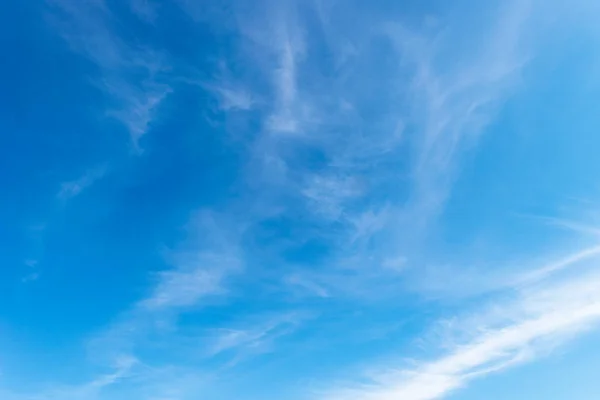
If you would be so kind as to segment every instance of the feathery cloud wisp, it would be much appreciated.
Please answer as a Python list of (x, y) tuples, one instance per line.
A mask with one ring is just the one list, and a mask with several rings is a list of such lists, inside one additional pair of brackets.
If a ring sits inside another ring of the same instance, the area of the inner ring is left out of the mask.
[(98, 167), (100, 168), (95, 168), (88, 171), (81, 177), (73, 181), (61, 183), (61, 188), (58, 194), (58, 198), (63, 200), (67, 200), (74, 197), (78, 195), (97, 181), (105, 176), (107, 169), (106, 167)]
[(192, 306), (201, 299), (208, 296), (222, 294), (225, 290), (222, 285), (225, 276), (233, 271), (239, 269), (239, 260), (229, 255), (219, 255), (201, 254), (194, 261), (194, 265), (180, 267), (176, 270), (163, 272), (159, 276), (159, 282), (151, 296), (140, 303), (142, 307), (151, 310), (156, 310)]
[[(107, 106), (107, 114), (121, 121), (128, 129), (134, 147), (139, 151), (139, 140), (148, 130), (159, 105), (171, 89), (165, 78), (165, 73), (168, 69), (164, 54), (143, 46), (135, 46), (127, 42), (117, 33), (114, 24), (115, 17), (107, 3), (101, 0), (82, 2), (75, 2), (64, 0), (48, 0), (51, 10), (50, 17), (55, 28), (74, 51), (86, 57), (96, 65), (100, 75), (93, 83), (109, 96), (111, 105)], [(148, 14), (150, 8), (143, 1), (131, 4), (138, 13), (143, 9)]]
[[(394, 399), (417, 400), (431, 400), (443, 398), (452, 392), (466, 385), (470, 380), (503, 370), (517, 364), (529, 361), (544, 355), (546, 351), (571, 339), (600, 321), (600, 274), (588, 271), (568, 280), (562, 280), (521, 288), (513, 301), (506, 302), (500, 323), (494, 322), (490, 327), (489, 318), (497, 319), (495, 312), (489, 315), (484, 314), (473, 317), (481, 323), (471, 330), (471, 338), (454, 347), (450, 353), (432, 361), (424, 361), (411, 368), (395, 368), (373, 375), (370, 384), (351, 386), (335, 390), (321, 397), (328, 400), (390, 400)], [(572, 264), (582, 260), (581, 254), (590, 255), (584, 251), (566, 258)], [(598, 262), (597, 252), (591, 261)], [(561, 265), (566, 263), (558, 261)]]

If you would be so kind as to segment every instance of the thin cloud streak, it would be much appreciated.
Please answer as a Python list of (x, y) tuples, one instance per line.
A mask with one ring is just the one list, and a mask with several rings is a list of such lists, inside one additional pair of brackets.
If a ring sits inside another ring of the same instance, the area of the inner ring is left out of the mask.
[(259, 321), (248, 322), (241, 327), (233, 328), (221, 328), (216, 330), (216, 334), (213, 338), (213, 343), (209, 348), (208, 352), (211, 357), (225, 352), (234, 353), (233, 362), (238, 362), (245, 357), (271, 351), (273, 343), (279, 338), (293, 333), (308, 316), (298, 313), (287, 313), (275, 316), (262, 316)]
[(0, 391), (2, 398), (8, 400), (61, 400), (66, 398), (76, 400), (91, 400), (101, 398), (103, 391), (113, 386), (123, 382), (133, 377), (139, 364), (138, 360), (129, 356), (121, 356), (114, 361), (108, 373), (100, 374), (91, 380), (80, 384), (55, 386), (47, 389), (42, 394), (21, 394), (10, 392), (4, 392)]
[(75, 180), (67, 182), (62, 183), (61, 188), (57, 196), (60, 200), (68, 200), (79, 195), (85, 190), (91, 186), (97, 181), (101, 179), (105, 176), (107, 172), (107, 168), (104, 166), (95, 168), (88, 171), (81, 177)]
[(226, 292), (223, 282), (228, 273), (240, 269), (239, 260), (234, 257), (223, 255), (200, 254), (194, 261), (194, 265), (190, 267), (180, 267), (176, 270), (159, 273), (159, 282), (150, 297), (140, 302), (140, 307), (150, 310), (172, 309), (180, 307), (193, 306), (201, 299), (209, 296), (222, 294)]
[[(443, 209), (459, 171), (462, 155), (475, 144), (508, 96), (515, 90), (522, 69), (529, 55), (521, 40), (532, 12), (527, 4), (512, 2), (502, 6), (501, 17), (480, 35), (487, 46), (472, 52), (455, 55), (449, 68), (440, 55), (445, 49), (440, 47), (452, 40), (443, 36), (443, 30), (411, 29), (393, 21), (388, 15), (380, 15), (358, 40), (355, 36), (356, 26), (335, 26), (335, 7), (326, 10), (317, 6), (329, 52), (340, 65), (333, 78), (324, 79), (315, 71), (304, 67), (313, 60), (311, 36), (303, 24), (302, 13), (291, 4), (280, 5), (269, 12), (270, 19), (258, 30), (256, 21), (249, 22), (242, 17), (237, 30), (245, 44), (250, 43), (252, 67), (272, 83), (272, 92), (260, 97), (272, 100), (262, 121), (267, 130), (251, 145), (257, 155), (250, 182), (267, 183), (259, 188), (301, 201), (308, 219), (324, 227), (335, 227), (334, 244), (375, 269), (392, 273), (391, 268), (380, 268), (386, 259), (410, 259), (408, 254)], [(369, 80), (375, 86), (380, 84), (391, 93), (381, 93), (382, 100), (356, 82), (364, 77), (363, 65), (365, 55), (374, 55), (382, 65), (393, 65)], [(295, 159), (306, 148), (323, 158), (318, 167), (310, 168)], [(369, 102), (384, 104), (384, 110), (373, 116)], [(353, 45), (353, 53), (340, 55), (338, 46)], [(375, 51), (382, 40), (386, 43), (385, 56)], [(401, 193), (400, 186), (409, 186), (405, 193)], [(277, 133), (295, 133), (284, 138)], [(478, 41), (471, 38), (473, 47), (477, 47)], [(405, 110), (406, 101), (410, 103), (409, 111)]]
[(600, 245), (589, 248), (583, 250), (540, 268), (533, 270), (522, 275), (518, 278), (516, 283), (521, 285), (523, 284), (532, 283), (543, 279), (553, 274), (575, 265), (583, 261), (594, 257), (600, 254)]
[[(121, 313), (111, 324), (88, 340), (88, 349), (92, 357), (103, 363), (126, 354), (139, 358), (140, 362), (146, 361), (138, 352), (151, 342), (160, 343), (172, 349), (187, 341), (187, 331), (179, 326), (178, 317), (184, 313), (190, 313), (205, 308), (214, 301), (226, 299), (231, 294), (228, 286), (232, 277), (242, 272), (244, 267), (239, 253), (238, 238), (234, 228), (230, 228), (226, 220), (213, 213), (201, 211), (193, 214), (187, 225), (187, 238), (174, 249), (166, 252), (165, 259), (172, 267), (161, 272), (151, 275), (152, 280), (146, 295)], [(196, 346), (210, 346), (198, 337), (195, 341)]]
[(524, 40), (533, 13), (531, 1), (519, 2), (512, 1), (504, 3), (498, 19), (492, 23), (489, 32), (484, 32), (486, 47), (482, 50), (460, 55), (458, 65), (440, 66), (436, 59), (441, 45), (446, 39), (442, 37), (432, 38), (407, 31), (404, 27), (392, 24), (384, 28), (396, 49), (415, 68), (415, 76), (411, 85), (411, 90), (414, 103), (412, 118), (419, 127), (418, 134), (413, 139), (414, 161), (412, 167), (412, 194), (407, 209), (403, 211), (410, 223), (425, 227), (441, 212), (451, 192), (454, 181), (460, 168), (460, 160), (467, 149), (475, 144), (509, 95), (515, 90), (521, 71), (530, 56)]
[[(217, 97), (220, 112), (254, 111), (259, 97), (264, 102), (255, 114), (261, 113), (259, 133), (250, 145), (263, 167), (259, 174), (250, 173), (243, 184), (254, 185), (250, 195), (241, 194), (242, 216), (233, 215), (258, 227), (276, 212), (312, 226), (293, 238), (293, 245), (318, 242), (332, 248), (332, 260), (307, 272), (284, 261), (277, 268), (277, 280), (293, 295), (300, 291), (327, 303), (332, 297), (348, 294), (362, 302), (380, 294), (386, 301), (399, 293), (398, 277), (412, 266), (411, 259), (402, 253), (409, 243), (441, 213), (460, 169), (462, 156), (476, 141), (514, 88), (527, 57), (520, 40), (531, 12), (514, 2), (489, 34), (491, 44), (486, 52), (458, 56), (457, 70), (443, 71), (437, 46), (444, 38), (395, 24), (379, 23), (362, 43), (335, 62), (345, 65), (334, 75), (350, 74), (352, 79), (311, 80), (316, 69), (302, 69), (311, 55), (297, 16), (287, 9), (265, 28), (267, 38), (243, 30), (244, 41), (253, 41), (260, 53), (246, 63), (262, 71), (270, 86), (260, 94), (253, 82), (226, 81), (200, 85)], [(600, 317), (600, 277), (593, 275), (548, 284), (545, 279), (600, 254), (600, 247), (593, 247), (514, 278), (505, 276), (489, 290), (508, 290), (512, 299), (503, 326), (487, 326), (488, 315), (482, 311), (480, 333), (433, 361), (420, 362), (416, 368), (392, 368), (373, 379), (372, 385), (348, 385), (325, 395), (326, 400), (438, 400), (474, 379), (541, 356), (546, 342), (565, 342), (567, 334), (581, 332)], [(136, 363), (117, 365), (115, 372), (94, 380), (101, 389), (119, 382), (142, 360), (143, 348), (150, 341), (169, 350), (198, 331), (180, 326), (179, 318), (217, 300), (224, 303), (241, 294), (232, 292), (229, 279), (245, 270), (248, 253), (242, 251), (241, 229), (210, 217), (201, 218), (200, 234), (192, 232), (184, 243), (169, 254), (169, 269), (152, 275), (153, 280), (142, 297), (94, 340), (95, 353), (107, 353), (113, 360), (131, 354)], [(121, 121), (128, 129), (135, 147), (152, 125), (158, 109), (172, 89), (163, 75), (168, 68), (159, 52), (127, 46), (112, 30), (110, 12), (100, 0), (80, 7), (63, 0), (56, 0), (77, 29), (64, 33), (69, 44), (98, 65), (103, 78), (96, 84), (119, 105), (107, 114)], [(214, 337), (193, 337), (193, 345), (210, 358), (235, 353), (230, 365), (249, 355), (266, 350), (280, 336), (295, 332), (300, 322), (282, 317), (250, 324), (235, 324), (213, 329)], [(398, 97), (392, 97), (389, 114), (374, 112), (368, 103), (379, 101), (382, 94), (357, 90), (351, 83), (364, 77), (360, 64), (373, 55), (372, 42), (384, 38), (394, 65), (373, 80), (385, 82), (385, 90), (406, 91), (406, 77), (414, 110), (403, 114)], [(58, 197), (73, 198), (95, 181), (84, 178), (66, 184)], [(124, 78), (127, 71), (141, 71), (144, 79), (132, 82)], [(288, 250), (268, 242), (264, 246), (281, 256)], [(407, 193), (392, 193), (403, 179), (409, 183)], [(398, 166), (398, 159), (408, 159), (407, 165)]]
[(596, 237), (600, 237), (600, 227), (593, 225), (588, 224), (575, 220), (557, 217), (526, 214), (520, 213), (516, 215), (541, 221), (546, 223), (549, 225), (554, 226), (577, 233), (589, 235)]
[[(139, 140), (149, 129), (159, 106), (166, 96), (172, 90), (165, 76), (169, 68), (165, 61), (165, 55), (150, 48), (128, 44), (119, 35), (115, 30), (114, 23), (116, 18), (106, 3), (101, 0), (78, 2), (63, 0), (47, 0), (50, 9), (49, 18), (57, 32), (73, 50), (92, 61), (98, 67), (99, 77), (92, 83), (108, 95), (110, 99), (106, 114), (122, 122), (129, 132), (134, 149), (140, 151)], [(140, 1), (131, 3), (137, 13), (145, 12), (145, 18), (150, 18), (150, 3)], [(131, 78), (138, 75), (138, 79)]]
[[(563, 344), (592, 327), (600, 320), (600, 275), (595, 271), (582, 274), (573, 279), (522, 289), (517, 299), (505, 305), (507, 309), (504, 313), (507, 323), (489, 328), (486, 322), (489, 318), (485, 313), (475, 318), (481, 320), (481, 326), (471, 330), (478, 333), (446, 355), (436, 360), (419, 363), (413, 369), (394, 368), (374, 376), (371, 384), (343, 387), (315, 397), (327, 400), (432, 400), (444, 398), (473, 379), (504, 370), (515, 365), (531, 361), (546, 354), (547, 350)], [(566, 259), (575, 260), (582, 257), (579, 253)], [(557, 265), (565, 263), (558, 260)]]

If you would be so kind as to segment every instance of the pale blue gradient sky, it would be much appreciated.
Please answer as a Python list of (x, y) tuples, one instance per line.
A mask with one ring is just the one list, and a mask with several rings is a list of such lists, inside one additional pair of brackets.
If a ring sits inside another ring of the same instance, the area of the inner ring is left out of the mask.
[(600, 168), (597, 100), (600, 90), (600, 6), (591, 1), (375, 1), (32, 0), (0, 4), (0, 163), (0, 399), (5, 400), (194, 400), (198, 399), (399, 400), (541, 398), (550, 400), (597, 399), (600, 389), (594, 374), (600, 349), (596, 336), (600, 314)]

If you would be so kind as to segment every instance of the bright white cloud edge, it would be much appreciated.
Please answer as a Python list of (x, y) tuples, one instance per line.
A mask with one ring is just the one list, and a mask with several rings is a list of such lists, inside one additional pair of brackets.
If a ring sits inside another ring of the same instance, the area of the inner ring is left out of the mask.
[(492, 328), (486, 328), (486, 322), (490, 316), (484, 314), (477, 317), (481, 322), (481, 326), (475, 326), (470, 339), (439, 358), (418, 363), (412, 369), (390, 368), (371, 377), (372, 382), (365, 385), (343, 385), (316, 397), (327, 400), (428, 400), (441, 399), (456, 390), (465, 386), (473, 379), (504, 370), (512, 366), (534, 360), (545, 354), (548, 349), (565, 343), (594, 326), (600, 319), (600, 274), (592, 268), (598, 261), (598, 245), (575, 253), (539, 269), (543, 273), (560, 264), (560, 269), (553, 268), (553, 272), (569, 267), (575, 267), (587, 259), (590, 263), (585, 265), (584, 271), (571, 278), (547, 283), (532, 283), (527, 287), (520, 287), (517, 300), (505, 305), (506, 322)]

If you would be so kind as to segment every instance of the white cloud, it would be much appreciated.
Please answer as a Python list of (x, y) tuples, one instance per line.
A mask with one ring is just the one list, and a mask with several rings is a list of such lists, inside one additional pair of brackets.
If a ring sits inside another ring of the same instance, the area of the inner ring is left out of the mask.
[(431, 268), (424, 266), (414, 279), (409, 280), (409, 289), (416, 292), (429, 299), (434, 299), (439, 301), (475, 298), (504, 291), (511, 288), (520, 288), (535, 284), (546, 279), (567, 277), (579, 268), (586, 262), (600, 255), (600, 246), (590, 246), (564, 255), (565, 251), (549, 254), (542, 254), (536, 261), (524, 260), (520, 258), (514, 259), (509, 262), (499, 262), (485, 261), (484, 268), (463, 263), (458, 267), (454, 265), (435, 266)]
[(158, 5), (152, 0), (129, 0), (129, 4), (132, 11), (139, 18), (149, 23), (154, 23), (158, 16), (158, 10), (157, 12)]
[(0, 395), (3, 399), (10, 400), (60, 400), (64, 399), (83, 400), (95, 400), (103, 397), (102, 395), (103, 391), (128, 379), (132, 378), (135, 373), (135, 368), (139, 366), (139, 362), (135, 358), (128, 356), (121, 356), (114, 360), (107, 373), (99, 374), (94, 378), (79, 384), (67, 385), (58, 385), (47, 388), (42, 393), (31, 394), (0, 391)]
[(456, 54), (453, 60), (440, 59), (439, 53), (452, 45), (452, 35), (424, 35), (409, 31), (405, 27), (395, 24), (387, 25), (384, 29), (404, 62), (414, 68), (414, 78), (409, 87), (412, 103), (411, 121), (418, 127), (411, 140), (413, 153), (411, 198), (407, 209), (403, 212), (409, 223), (417, 226), (425, 225), (441, 211), (448, 196), (459, 169), (461, 157), (467, 149), (475, 144), (478, 137), (485, 133), (485, 129), (506, 100), (516, 89), (521, 71), (530, 55), (524, 39), (532, 13), (529, 1), (518, 2), (513, 1), (502, 4), (497, 20), (491, 22), (489, 30), (472, 37), (468, 42), (473, 51)]
[(302, 194), (307, 198), (316, 212), (327, 218), (335, 220), (341, 218), (345, 207), (349, 201), (357, 198), (364, 192), (358, 180), (348, 176), (320, 175), (315, 175), (310, 178), (302, 190)]
[[(378, 15), (368, 28), (359, 29), (354, 25), (363, 23), (359, 17), (349, 26), (335, 26), (340, 9), (319, 10), (331, 55), (337, 55), (337, 46), (350, 43), (354, 50), (351, 55), (345, 54), (336, 76), (323, 79), (313, 70), (303, 69), (312, 59), (310, 35), (303, 37), (299, 16), (288, 10), (268, 27), (276, 26), (282, 21), (290, 22), (287, 30), (270, 29), (275, 39), (267, 51), (279, 64), (257, 63), (260, 69), (276, 83), (274, 110), (284, 110), (264, 116), (267, 122), (280, 117), (285, 130), (300, 133), (291, 139), (266, 134), (256, 143), (262, 156), (280, 159), (286, 166), (275, 187), (289, 197), (302, 197), (311, 219), (335, 232), (331, 243), (338, 259), (328, 262), (327, 271), (310, 272), (328, 293), (354, 293), (360, 297), (371, 291), (375, 282), (384, 284), (385, 288), (378, 287), (377, 296), (398, 291), (384, 289), (394, 285), (405, 286), (398, 274), (401, 263), (392, 268), (393, 260), (413, 259), (413, 251), (427, 234), (435, 218), (442, 212), (460, 170), (462, 156), (475, 144), (511, 94), (517, 90), (521, 72), (531, 54), (524, 38), (529, 32), (532, 12), (528, 2), (510, 2), (501, 4), (496, 20), (489, 21), (477, 35), (470, 35), (462, 49), (448, 57), (448, 50), (454, 46), (454, 22), (439, 18), (436, 27), (414, 28), (395, 22), (393, 16)], [(314, 169), (294, 160), (295, 148), (314, 150), (323, 160)], [(353, 265), (361, 267), (349, 274), (348, 268), (334, 268), (350, 260)], [(264, 42), (250, 31), (246, 36), (258, 43)], [(301, 110), (319, 110), (319, 116)], [(304, 280), (315, 281), (300, 274)], [(379, 46), (385, 41), (384, 52)], [(378, 70), (380, 64), (388, 67)]]
[[(471, 337), (453, 348), (449, 353), (431, 361), (423, 361), (410, 368), (395, 367), (370, 375), (370, 384), (358, 385), (349, 384), (317, 397), (330, 400), (431, 400), (444, 398), (452, 392), (466, 385), (470, 380), (504, 370), (514, 365), (533, 360), (546, 354), (548, 350), (587, 330), (600, 320), (600, 276), (595, 270), (591, 273), (584, 273), (570, 279), (522, 288), (515, 300), (503, 303), (502, 323), (495, 322), (490, 326), (489, 319), (497, 320), (497, 307), (491, 309), (490, 314), (481, 314), (474, 318), (481, 323), (474, 329), (472, 321), (468, 324)], [(575, 254), (571, 259), (577, 258)]]
[(104, 82), (103, 89), (108, 93), (112, 95), (119, 105), (119, 108), (110, 110), (106, 114), (121, 122), (128, 130), (131, 136), (132, 142), (136, 150), (140, 152), (139, 141), (148, 130), (156, 115), (158, 107), (167, 95), (171, 93), (171, 89), (168, 85), (150, 82), (141, 83), (141, 87), (135, 86), (121, 80), (112, 82), (108, 80)]
[[(238, 15), (237, 33), (243, 38), (242, 53), (252, 73), (259, 72), (273, 87), (266, 89), (249, 80), (244, 82), (267, 101), (262, 121), (267, 130), (252, 143), (256, 163), (247, 179), (254, 187), (304, 201), (311, 218), (329, 226), (342, 220), (345, 226), (337, 230), (336, 244), (348, 249), (360, 238), (365, 242), (381, 231), (389, 237), (374, 247), (364, 246), (364, 251), (402, 253), (414, 244), (443, 208), (459, 170), (461, 157), (476, 140), (517, 85), (521, 68), (529, 55), (521, 40), (529, 15), (528, 7), (518, 2), (503, 5), (500, 19), (469, 38), (465, 51), (454, 53), (449, 61), (445, 57), (454, 37), (443, 35), (455, 28), (440, 17), (439, 27), (409, 28), (394, 21), (394, 16), (382, 15), (362, 19), (355, 15), (345, 20), (338, 16), (351, 14), (333, 4), (316, 3), (324, 38), (313, 55), (313, 39), (303, 13), (290, 4), (278, 4), (262, 14)], [(322, 62), (320, 50), (332, 58), (330, 75), (320, 75)], [(316, 166), (307, 166), (306, 153), (317, 154)], [(394, 258), (397, 254), (378, 254), (376, 259)], [(349, 54), (338, 50), (349, 46), (354, 50)]]
[(244, 111), (249, 110), (253, 107), (255, 101), (249, 93), (243, 90), (239, 89), (238, 90), (231, 88), (221, 87), (216, 90), (220, 98), (220, 105), (221, 109), (226, 110), (240, 110)]
[(27, 275), (23, 278), (22, 277), (22, 282), (25, 283), (36, 281), (40, 277), (40, 273), (38, 272), (34, 272)]
[(587, 248), (544, 266), (525, 273), (517, 278), (516, 284), (525, 284), (541, 280), (551, 275), (578, 264), (588, 259), (592, 259), (600, 254), (600, 245)]
[(356, 243), (362, 241), (367, 241), (372, 238), (388, 224), (390, 219), (390, 214), (388, 208), (384, 208), (380, 210), (370, 209), (362, 213), (355, 213), (349, 218), (353, 231), (350, 240), (351, 243)]
[[(242, 272), (244, 267), (239, 251), (239, 238), (236, 224), (231, 225), (226, 218), (211, 212), (201, 211), (194, 214), (187, 225), (187, 237), (174, 249), (165, 251), (165, 258), (171, 268), (152, 275), (151, 284), (145, 295), (128, 309), (121, 313), (112, 323), (89, 340), (88, 346), (91, 356), (102, 364), (122, 354), (130, 354), (139, 358), (141, 363), (146, 361), (138, 352), (147, 346), (160, 344), (169, 349), (176, 349), (188, 340), (189, 332), (178, 325), (178, 317), (185, 313), (192, 313), (211, 305), (213, 301), (226, 302), (231, 293), (229, 289), (230, 280), (233, 276)], [(199, 355), (203, 346), (208, 346), (199, 335), (194, 341)], [(190, 331), (195, 332), (198, 327), (192, 326)]]
[(239, 251), (239, 228), (235, 223), (231, 224), (226, 218), (211, 212), (202, 211), (194, 214), (187, 226), (188, 237), (176, 250), (167, 252), (167, 259), (174, 268), (157, 274), (158, 281), (149, 296), (138, 303), (141, 308), (152, 312), (167, 309), (177, 310), (182, 307), (189, 307), (210, 296), (227, 294), (226, 281), (230, 276), (243, 270), (243, 265)]
[(84, 386), (84, 391), (90, 390), (99, 390), (105, 387), (110, 386), (129, 376), (134, 366), (138, 365), (138, 360), (134, 357), (122, 355), (115, 360), (113, 367), (114, 371), (112, 373), (98, 377)]
[[(519, 39), (528, 14), (519, 7), (507, 8), (507, 14), (486, 38), (486, 51), (455, 55), (457, 62), (445, 71), (437, 46), (445, 39), (392, 24), (378, 24), (355, 44), (338, 37), (329, 45), (347, 44), (337, 75), (351, 74), (353, 79), (329, 78), (323, 86), (302, 69), (308, 48), (295, 15), (282, 11), (274, 23), (266, 16), (266, 26), (242, 29), (244, 37), (255, 44), (259, 54), (248, 63), (262, 70), (272, 86), (261, 99), (273, 99), (261, 121), (266, 131), (251, 145), (265, 167), (263, 172), (247, 174), (251, 195), (242, 198), (242, 218), (256, 224), (265, 216), (256, 210), (271, 207), (260, 194), (272, 190), (287, 200), (301, 199), (309, 214), (327, 228), (331, 223), (338, 258), (324, 268), (290, 274), (286, 264), (276, 272), (288, 291), (300, 289), (325, 300), (343, 292), (365, 302), (375, 296), (396, 295), (400, 287), (394, 278), (407, 268), (401, 240), (393, 234), (384, 244), (373, 240), (381, 232), (405, 230), (407, 236), (416, 236), (419, 223), (426, 225), (440, 212), (452, 188), (463, 152), (473, 144), (515, 85), (525, 57)], [(335, 391), (325, 398), (349, 400), (430, 400), (440, 398), (478, 377), (539, 356), (548, 341), (563, 341), (564, 335), (580, 331), (600, 316), (599, 276), (579, 277), (572, 281), (531, 287), (569, 266), (596, 256), (598, 249), (587, 249), (516, 280), (502, 279), (502, 284), (474, 288), (484, 291), (518, 283), (518, 298), (512, 301), (503, 324), (489, 327), (485, 313), (476, 335), (437, 359), (422, 362), (413, 368), (393, 368), (373, 377), (371, 385), (352, 385)], [(221, 301), (230, 294), (229, 278), (244, 268), (239, 243), (240, 228), (204, 215), (199, 229), (169, 255), (171, 269), (157, 274), (146, 295), (121, 316), (119, 320), (100, 336), (110, 354), (135, 354), (151, 340), (168, 351), (189, 338), (179, 331), (178, 317), (203, 306), (218, 296)], [(109, 113), (127, 126), (135, 145), (147, 131), (170, 88), (162, 79), (165, 68), (162, 58), (150, 50), (131, 48), (118, 39), (104, 18), (109, 11), (99, 1), (91, 13), (63, 0), (61, 4), (71, 19), (87, 23), (66, 36), (70, 43), (99, 66), (104, 77), (100, 85), (121, 107)], [(197, 346), (214, 356), (235, 353), (234, 359), (267, 349), (277, 338), (295, 330), (299, 324), (285, 317), (213, 329), (211, 340), (194, 336), (190, 352)], [(230, 84), (229, 80), (208, 87), (217, 97), (222, 111), (250, 110), (257, 106), (253, 82)], [(395, 45), (394, 67), (377, 76), (364, 76), (360, 64), (372, 55), (371, 41), (382, 37)], [(364, 79), (368, 84), (385, 82), (385, 91), (406, 93), (406, 78), (411, 79), (408, 92), (414, 109), (404, 116), (403, 103), (394, 97), (384, 113), (374, 112), (366, 103), (384, 104), (383, 93), (357, 90), (353, 84)], [(119, 381), (134, 367), (125, 364), (95, 381), (102, 388)], [(94, 181), (84, 178), (65, 184), (62, 197), (74, 197)], [(125, 79), (122, 71), (142, 71), (145, 79), (132, 83)], [(408, 194), (386, 196), (407, 180), (411, 182)], [(318, 154), (314, 169), (308, 168), (304, 152), (308, 150)], [(399, 157), (408, 159), (410, 177), (397, 165)], [(263, 175), (280, 179), (272, 186), (262, 185)], [(287, 207), (274, 199), (276, 212)], [(400, 146), (407, 145), (406, 153), (398, 154)], [(373, 178), (364, 184), (357, 176)], [(366, 111), (354, 106), (361, 100)], [(353, 24), (350, 30), (363, 32)], [(308, 238), (293, 237), (300, 243)], [(365, 197), (365, 204), (354, 204)]]
[(298, 77), (298, 68), (305, 54), (305, 43), (298, 19), (297, 10), (294, 4), (287, 2), (271, 3), (271, 5), (259, 4), (258, 8), (263, 11), (256, 13), (245, 13), (239, 12), (236, 29), (244, 39), (241, 47), (250, 46), (252, 54), (251, 58), (252, 68), (259, 66), (261, 72), (270, 84), (269, 94), (265, 97), (273, 100), (268, 105), (268, 110), (263, 121), (263, 126), (267, 133), (277, 135), (289, 135), (304, 134), (305, 126), (313, 117), (309, 103), (304, 100)]
[(24, 263), (27, 267), (34, 268), (37, 266), (38, 262), (38, 260), (32, 259), (28, 259), (24, 261)]
[(305, 276), (298, 273), (287, 276), (284, 279), (285, 283), (293, 288), (297, 288), (322, 298), (326, 298), (330, 297), (329, 291), (321, 285)]
[(596, 237), (600, 236), (600, 227), (593, 224), (580, 222), (580, 221), (557, 217), (541, 216), (522, 214), (518, 214), (525, 217), (536, 219), (542, 221), (552, 226), (553, 226), (578, 233), (589, 235)]
[(72, 181), (62, 183), (61, 188), (58, 194), (58, 198), (62, 200), (67, 200), (72, 198), (82, 193), (86, 189), (105, 176), (107, 169), (105, 166), (100, 167), (88, 170), (84, 175), (77, 179)]
[(209, 355), (216, 355), (225, 352), (235, 351), (235, 356), (234, 361), (239, 361), (240, 359), (249, 355), (254, 355), (268, 351), (275, 340), (280, 337), (294, 332), (298, 327), (301, 321), (307, 317), (303, 315), (290, 313), (281, 315), (268, 317), (261, 317), (261, 321), (246, 322), (244, 327), (238, 328), (222, 328), (215, 331), (216, 334), (213, 339), (213, 343), (209, 348)]
[(382, 264), (382, 267), (389, 269), (396, 272), (400, 272), (404, 270), (406, 266), (407, 262), (407, 258), (402, 256), (396, 256), (398, 257), (389, 258), (385, 259)]
[(223, 294), (227, 291), (223, 286), (223, 281), (228, 274), (240, 268), (239, 260), (232, 255), (212, 254), (199, 254), (189, 265), (179, 266), (174, 271), (167, 271), (159, 274), (159, 282), (150, 297), (145, 299), (140, 303), (142, 307), (154, 310), (193, 306), (201, 299), (214, 295)]
[(239, 78), (234, 77), (229, 67), (225, 61), (221, 61), (217, 63), (218, 67), (214, 77), (208, 81), (199, 77), (203, 75), (198, 70), (195, 74), (195, 78), (180, 78), (178, 79), (192, 86), (197, 86), (213, 94), (217, 100), (219, 110), (224, 112), (247, 111), (254, 109), (261, 102), (257, 97), (250, 89), (251, 85), (246, 85), (239, 82)]
[[(165, 74), (169, 67), (165, 64), (165, 55), (143, 46), (134, 46), (121, 39), (114, 26), (115, 16), (106, 3), (100, 0), (77, 2), (65, 0), (48, 0), (52, 10), (51, 17), (55, 28), (73, 50), (86, 57), (98, 67), (99, 77), (94, 84), (111, 97), (112, 106), (108, 106), (108, 115), (115, 117), (125, 125), (129, 131), (135, 149), (139, 150), (139, 140), (148, 130), (159, 105), (171, 89), (166, 81)], [(130, 4), (138, 14), (145, 10), (145, 17), (149, 17), (150, 3), (139, 1)]]
[(302, 39), (295, 28), (295, 21), (285, 18), (278, 20), (278, 28), (273, 32), (278, 41), (275, 50), (277, 54), (278, 64), (273, 72), (273, 82), (275, 89), (276, 102), (273, 114), (266, 119), (268, 129), (276, 133), (297, 133), (302, 127), (301, 117), (298, 113), (300, 105), (298, 103), (297, 70), (298, 58), (302, 56), (304, 45)]

